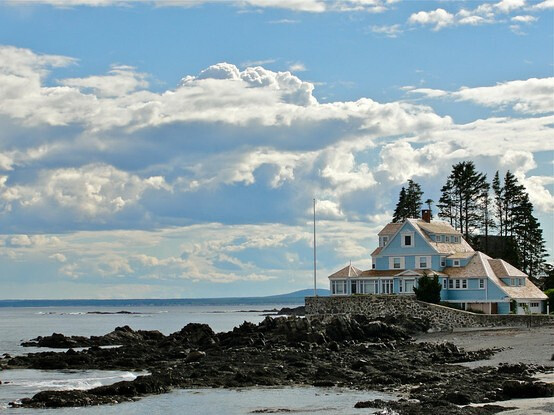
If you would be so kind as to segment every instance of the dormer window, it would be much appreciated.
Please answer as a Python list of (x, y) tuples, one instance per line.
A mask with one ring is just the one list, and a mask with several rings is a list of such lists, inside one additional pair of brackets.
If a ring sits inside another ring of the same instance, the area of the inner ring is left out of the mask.
[(441, 235), (435, 235), (435, 238), (436, 242), (441, 242)]
[(453, 262), (453, 267), (460, 267), (460, 260), (458, 259), (454, 259)]
[(445, 236), (445, 242), (449, 243), (450, 242), (450, 238), (447, 234), (447, 236)]
[(390, 237), (386, 236), (383, 236), (382, 239), (382, 246), (386, 246), (388, 242), (388, 238)]
[(414, 233), (412, 232), (408, 232), (406, 233), (402, 233), (401, 238), (402, 244), (401, 242), (402, 247), (413, 247), (414, 245)]

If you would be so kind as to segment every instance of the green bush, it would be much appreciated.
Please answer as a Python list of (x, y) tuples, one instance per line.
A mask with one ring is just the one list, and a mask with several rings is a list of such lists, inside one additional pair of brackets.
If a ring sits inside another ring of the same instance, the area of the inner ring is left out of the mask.
[(431, 279), (426, 273), (423, 277), (419, 278), (418, 287), (414, 287), (414, 292), (418, 300), (436, 304), (440, 304), (440, 293), (442, 288), (437, 275), (435, 275)]

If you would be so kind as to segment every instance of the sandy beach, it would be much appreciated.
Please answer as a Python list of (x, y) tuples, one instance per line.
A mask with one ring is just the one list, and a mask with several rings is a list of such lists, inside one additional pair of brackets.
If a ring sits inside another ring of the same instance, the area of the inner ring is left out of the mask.
[[(520, 363), (548, 366), (554, 368), (554, 326), (526, 328), (511, 328), (476, 330), (458, 330), (451, 333), (434, 333), (424, 334), (418, 337), (417, 342), (451, 342), (470, 351), (485, 348), (503, 348), (488, 360), (483, 360), (461, 363), (462, 366), (471, 367), (497, 365), (501, 363)], [(554, 413), (554, 398), (540, 398), (538, 399), (522, 399), (497, 402), (498, 405), (509, 407), (516, 407), (519, 409), (502, 412), (507, 415), (541, 415)], [(536, 377), (545, 382), (554, 383), (554, 373), (540, 374)]]

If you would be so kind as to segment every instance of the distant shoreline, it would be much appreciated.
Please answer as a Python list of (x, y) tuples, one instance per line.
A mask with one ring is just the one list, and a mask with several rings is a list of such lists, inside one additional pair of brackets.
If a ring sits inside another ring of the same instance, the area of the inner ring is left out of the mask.
[[(110, 307), (165, 306), (230, 306), (253, 305), (266, 305), (270, 304), (281, 305), (303, 305), (305, 295), (313, 295), (313, 290), (303, 290), (285, 294), (259, 297), (233, 297), (211, 298), (136, 299), (33, 299), (0, 300), (0, 308), (17, 307)], [(329, 296), (329, 290), (318, 289), (318, 295), (323, 296)]]

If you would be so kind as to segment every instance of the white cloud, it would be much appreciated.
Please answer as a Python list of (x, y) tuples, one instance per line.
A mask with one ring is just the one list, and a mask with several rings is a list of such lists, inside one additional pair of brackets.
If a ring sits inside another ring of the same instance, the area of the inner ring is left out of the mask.
[(307, 70), (305, 65), (301, 62), (290, 63), (288, 70), (292, 72), (302, 72)]
[(413, 24), (430, 25), (434, 25), (434, 30), (439, 30), (443, 28), (454, 24), (454, 15), (441, 8), (436, 9), (436, 10), (428, 12), (422, 11), (412, 14), (409, 18), (408, 22)]
[(471, 101), (477, 104), (493, 108), (503, 109), (509, 106), (514, 110), (521, 113), (530, 114), (535, 114), (550, 113), (554, 111), (554, 78), (531, 78), (526, 80), (518, 80), (503, 82), (493, 86), (479, 87), (464, 87), (457, 91), (451, 92), (441, 90), (424, 88), (411, 89), (407, 91), (412, 94), (421, 94), (431, 98), (447, 97), (462, 101)]
[(403, 31), (400, 24), (396, 24), (392, 25), (380, 25), (382, 26), (375, 25), (370, 28), (371, 32), (378, 34), (384, 35), (391, 38), (396, 38), (399, 34), (403, 33)]
[(554, 9), (554, 0), (546, 0), (532, 6), (532, 9), (541, 10), (543, 10)]
[(49, 258), (61, 263), (65, 263), (67, 260), (66, 256), (64, 254), (60, 253), (56, 253), (51, 255), (50, 254)]
[(68, 78), (61, 81), (62, 85), (78, 88), (85, 91), (89, 89), (93, 90), (99, 97), (114, 97), (126, 95), (140, 88), (144, 88), (148, 87), (148, 83), (145, 79), (145, 75), (134, 72), (134, 68), (126, 66), (115, 66), (109, 71), (109, 75), (103, 76), (92, 76), (85, 78)]
[[(395, 1), (387, 0), (228, 0), (227, 4), (240, 7), (269, 8), (275, 8), (291, 10), (302, 12), (316, 13), (320, 13), (328, 11), (337, 12), (343, 12), (364, 11), (374, 13), (379, 13), (387, 10), (389, 4), (395, 3)], [(215, 0), (34, 0), (33, 3), (48, 4), (57, 7), (61, 7), (65, 8), (69, 7), (86, 6), (95, 7), (118, 6), (131, 6), (138, 3), (146, 3), (154, 6), (167, 7), (193, 7), (211, 3)], [(19, 0), (9, 0), (11, 5), (18, 5)]]
[(149, 189), (159, 189), (170, 190), (164, 179), (158, 176), (142, 179), (137, 176), (118, 170), (111, 166), (100, 164), (93, 164), (77, 168), (65, 168), (43, 171), (35, 185), (15, 185), (11, 187), (4, 186), (0, 188), (0, 200), (5, 200), (10, 206), (16, 202), (23, 207), (30, 207), (38, 204), (47, 210), (49, 204), (64, 209), (69, 209), (82, 218), (92, 219), (97, 216), (114, 214), (139, 200), (143, 192)]
[(538, 19), (537, 17), (529, 15), (519, 15), (511, 18), (512, 21), (522, 23), (531, 23), (537, 21)]

